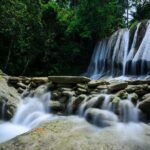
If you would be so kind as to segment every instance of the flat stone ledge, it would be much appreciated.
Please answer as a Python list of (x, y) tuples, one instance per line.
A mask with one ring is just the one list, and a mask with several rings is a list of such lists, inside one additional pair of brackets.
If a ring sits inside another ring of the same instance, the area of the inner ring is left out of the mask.
[(74, 83), (87, 83), (92, 80), (88, 78), (83, 76), (50, 76), (48, 77), (49, 81), (51, 81), (55, 83), (67, 83), (65, 84)]

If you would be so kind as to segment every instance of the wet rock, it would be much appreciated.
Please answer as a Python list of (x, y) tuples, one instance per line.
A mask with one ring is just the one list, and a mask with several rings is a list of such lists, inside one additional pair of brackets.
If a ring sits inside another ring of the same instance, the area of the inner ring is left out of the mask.
[(126, 91), (129, 93), (133, 93), (133, 92), (141, 96), (147, 93), (148, 93), (149, 89), (148, 91), (148, 84), (144, 84), (140, 85), (128, 85), (128, 88), (127, 86)]
[(7, 74), (5, 74), (0, 68), (0, 75), (3, 76), (7, 76)]
[(3, 119), (7, 120), (11, 119), (14, 114), (18, 103), (19, 103), (20, 99), (20, 98), (19, 94), (18, 94), (16, 89), (12, 87), (8, 86), (7, 81), (7, 80), (2, 77), (0, 79), (0, 118)]
[(36, 88), (33, 93), (35, 97), (36, 96), (41, 96), (45, 93), (48, 92), (48, 85), (46, 84), (44, 85), (42, 85)]
[(116, 115), (108, 111), (104, 110), (102, 110), (94, 108), (90, 108), (86, 110), (85, 115), (87, 121), (98, 126), (103, 127), (111, 126), (112, 125), (118, 121), (118, 119)]
[(31, 81), (31, 78), (25, 77), (23, 78), (22, 79), (22, 83), (26, 85), (29, 85)]
[(80, 104), (87, 99), (87, 96), (83, 94), (80, 95), (76, 98), (73, 100), (72, 104), (71, 108), (72, 106), (72, 112), (75, 113), (79, 107)]
[(129, 85), (139, 85), (146, 84), (150, 84), (150, 80), (148, 79), (146, 80), (133, 80), (127, 81)]
[(61, 96), (59, 99), (60, 103), (62, 103), (66, 104), (68, 101), (69, 97), (67, 96)]
[(72, 89), (70, 88), (60, 88), (59, 90), (63, 92), (64, 91), (72, 91)]
[(117, 91), (125, 89), (128, 85), (128, 84), (129, 83), (120, 81), (118, 82), (119, 81), (115, 82), (117, 81), (113, 82), (109, 85), (108, 86), (108, 90), (111, 92)]
[(145, 113), (149, 114), (150, 116), (150, 97), (147, 98), (141, 102), (139, 104), (139, 109), (140, 109)]
[(32, 80), (31, 81), (39, 85), (44, 84), (48, 82), (48, 77), (34, 77), (30, 79)]
[(22, 78), (21, 80), (21, 77), (13, 77), (9, 76), (8, 81), (9, 84), (18, 84), (16, 83), (21, 82)]
[(129, 95), (130, 100), (131, 98), (132, 103), (136, 105), (138, 100), (138, 95), (135, 93), (133, 93)]
[(61, 96), (61, 92), (57, 90), (56, 90), (52, 92), (51, 93), (51, 99), (59, 99)]
[(24, 89), (20, 87), (17, 89), (17, 90), (19, 94), (22, 94), (24, 91)]
[(75, 92), (73, 91), (63, 91), (62, 94), (69, 97), (72, 96), (76, 95), (75, 94)]
[(51, 81), (55, 83), (69, 83), (67, 84), (72, 83), (86, 83), (90, 81), (90, 79), (86, 77), (78, 76), (50, 76), (48, 77), (49, 81)]
[(87, 91), (86, 90), (81, 88), (77, 88), (78, 93), (83, 94), (87, 93)]
[(120, 100), (121, 101), (120, 97), (114, 96), (115, 97), (111, 97), (110, 100), (113, 104), (119, 104)]
[(86, 107), (88, 108), (92, 108), (90, 107), (95, 108), (100, 108), (102, 105), (105, 98), (105, 96), (101, 95), (97, 96), (93, 96), (92, 98), (92, 96), (87, 99), (87, 102)]
[(100, 85), (96, 87), (98, 90), (102, 90), (107, 89), (107, 85)]
[(119, 91), (116, 95), (116, 96), (121, 98), (122, 99), (127, 99), (128, 97), (128, 93), (124, 90)]
[(64, 107), (60, 102), (56, 101), (50, 101), (49, 105), (50, 109), (50, 112), (56, 113), (61, 112), (63, 112), (64, 108)]
[(89, 82), (88, 83), (88, 87), (93, 87), (91, 88), (99, 86), (100, 85), (108, 85), (110, 83), (104, 80), (93, 80)]
[(55, 88), (71, 88), (75, 85), (71, 83), (67, 84), (69, 83), (55, 83), (51, 82), (55, 85)]
[(142, 98), (142, 100), (146, 100), (144, 99), (150, 98), (150, 93), (145, 94)]
[[(71, 117), (73, 118), (55, 120), (39, 126), (31, 131), (25, 134), (19, 136), (5, 143), (0, 144), (0, 149), (3, 150), (58, 150), (78, 150), (76, 149), (83, 150), (149, 150), (150, 148), (150, 136), (148, 136), (150, 132), (148, 127), (145, 134), (143, 133), (139, 135), (134, 139), (140, 139), (142, 140), (142, 144), (136, 140), (134, 140), (133, 134), (131, 134), (132, 136), (128, 135), (128, 132), (126, 132), (127, 128), (124, 128), (125, 130), (118, 133), (116, 130), (112, 130), (108, 129), (104, 130), (100, 130), (96, 128), (94, 128), (88, 123), (82, 119), (82, 120), (78, 118), (75, 118)], [(123, 135), (123, 133), (127, 133), (126, 136)]]
[(32, 81), (30, 84), (30, 88), (29, 86), (30, 89), (37, 88), (38, 85), (34, 82)]
[(143, 89), (138, 89), (140, 90), (135, 90), (135, 92), (138, 96), (142, 96), (147, 92)]
[(76, 86), (79, 88), (86, 89), (88, 87), (84, 84), (77, 84)]
[(23, 88), (21, 89), (26, 89), (26, 85), (21, 82), (19, 82), (18, 81), (17, 86)]

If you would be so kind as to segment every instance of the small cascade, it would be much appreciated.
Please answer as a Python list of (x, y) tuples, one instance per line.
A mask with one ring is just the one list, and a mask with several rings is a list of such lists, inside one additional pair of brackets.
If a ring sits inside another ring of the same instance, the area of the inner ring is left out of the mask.
[[(108, 77), (129, 76), (145, 76), (149, 74), (150, 68), (150, 55), (149, 51), (150, 47), (150, 37), (149, 39), (150, 31), (150, 20), (145, 24), (144, 25), (141, 23), (137, 24), (135, 31), (133, 35), (132, 31), (128, 29), (120, 29), (113, 34), (109, 39), (105, 39), (96, 44), (90, 64), (85, 75), (93, 79), (98, 79), (102, 77)], [(142, 28), (146, 28), (145, 32), (143, 31), (144, 29)], [(133, 36), (133, 39), (132, 41), (131, 36)]]
[(35, 126), (43, 120), (49, 119), (50, 117), (48, 113), (49, 112), (48, 103), (49, 99), (50, 101), (50, 94), (48, 93), (44, 94), (43, 96), (39, 97), (32, 97), (34, 98), (29, 97), (24, 99), (18, 107), (15, 115), (12, 119), (12, 123), (15, 124), (23, 125), (26, 126), (31, 127), (31, 128)]
[(4, 122), (0, 124), (0, 143), (10, 139), (16, 136), (26, 132), (33, 128), (37, 126), (41, 123), (58, 118), (56, 117), (51, 114), (49, 114), (49, 107), (48, 103), (50, 99), (50, 93), (45, 93), (45, 94), (39, 97), (27, 97), (21, 101), (22, 102), (18, 105), (17, 110), (14, 116), (10, 122)]
[(137, 107), (134, 106), (130, 100), (123, 100), (118, 104), (120, 105), (119, 108), (120, 108), (119, 111), (120, 115), (119, 113), (120, 119), (123, 123), (124, 122), (138, 122), (139, 120), (138, 119), (138, 115), (139, 111)]
[[(88, 117), (90, 113), (90, 119), (91, 117), (92, 119), (91, 114), (94, 115), (92, 123), (96, 122), (100, 122), (97, 119), (98, 117), (101, 121), (100, 123), (102, 124), (102, 120), (111, 120), (109, 119), (113, 117), (111, 116), (115, 116), (113, 120), (114, 121), (118, 120), (120, 122), (126, 123), (131, 122), (135, 122), (135, 123), (139, 121), (138, 117), (139, 115), (139, 109), (131, 102), (130, 98), (113, 103), (111, 96), (113, 95), (101, 94), (93, 97), (87, 101), (84, 101), (80, 106), (78, 111), (80, 116), (85, 116), (83, 117), (88, 118)], [(118, 119), (115, 118), (117, 117)], [(102, 98), (103, 96), (103, 100)]]

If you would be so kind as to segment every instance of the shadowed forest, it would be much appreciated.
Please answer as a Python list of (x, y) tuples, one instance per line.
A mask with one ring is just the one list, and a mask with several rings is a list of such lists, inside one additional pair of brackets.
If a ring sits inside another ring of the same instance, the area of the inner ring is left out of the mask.
[(141, 20), (150, 18), (150, 1), (136, 0), (132, 1), (124, 0), (56, 0), (1, 0), (0, 3), (0, 67), (6, 74), (15, 75), (41, 76), (44, 75), (80, 75), (85, 71), (88, 65), (95, 45), (98, 41), (111, 35), (115, 31), (120, 28), (129, 27)]

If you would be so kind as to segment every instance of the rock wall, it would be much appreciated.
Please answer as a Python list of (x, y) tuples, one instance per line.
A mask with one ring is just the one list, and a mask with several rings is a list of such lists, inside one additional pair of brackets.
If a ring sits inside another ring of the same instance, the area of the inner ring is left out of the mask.
[(87, 104), (85, 108), (101, 108), (102, 103), (104, 99), (101, 95), (91, 106), (91, 98), (98, 95), (99, 94), (111, 94), (111, 99), (112, 103), (118, 103), (123, 100), (124, 100), (129, 97), (134, 105), (138, 105), (142, 113), (140, 114), (144, 114), (144, 120), (149, 120), (150, 118), (150, 80), (132, 80), (128, 81), (114, 80), (89, 80), (91, 79), (85, 77), (67, 76), (50, 76), (48, 77), (35, 77), (31, 78), (23, 77), (9, 77), (8, 80), (8, 84), (16, 88), (19, 94), (23, 97), (28, 96), (32, 96), (37, 95), (37, 96), (49, 91), (51, 92), (51, 99), (49, 103), (49, 107), (51, 112), (56, 114), (61, 115), (79, 114), (79, 108), (82, 104), (86, 102)]

